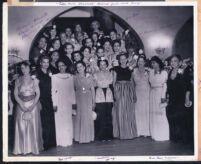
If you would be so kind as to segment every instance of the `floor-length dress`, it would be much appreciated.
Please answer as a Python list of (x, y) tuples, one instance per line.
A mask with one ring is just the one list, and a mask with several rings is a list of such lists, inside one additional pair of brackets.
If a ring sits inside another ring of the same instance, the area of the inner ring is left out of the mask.
[(57, 146), (68, 146), (72, 145), (73, 137), (73, 132), (72, 113), (72, 105), (75, 104), (75, 96), (74, 87), (73, 76), (67, 73), (63, 74), (59, 73), (52, 76), (52, 95), (53, 105), (58, 107), (57, 108), (57, 112), (55, 112), (55, 118), (56, 136), (56, 140)]
[[(40, 112), (41, 108), (40, 103), (39, 101), (35, 106), (33, 110), (31, 111), (32, 117), (32, 119), (28, 120), (23, 119), (23, 115), (24, 113), (21, 108), (19, 104), (18, 103), (16, 107), (15, 124), (15, 130), (14, 143), (13, 154), (29, 154), (27, 153), (39, 154), (39, 153), (43, 148), (42, 132), (40, 116)], [(19, 95), (20, 99), (24, 102), (25, 107), (30, 107), (33, 103), (35, 96), (35, 87), (34, 83), (38, 83), (37, 80), (33, 80), (33, 82), (26, 86), (22, 85), (22, 81), (20, 77), (15, 84), (17, 88), (18, 86)]]
[(161, 103), (161, 98), (165, 98), (166, 91), (167, 73), (166, 71), (162, 71), (159, 73), (155, 73), (154, 70), (151, 70), (149, 76), (149, 80), (151, 85), (150, 96), (150, 132), (152, 139), (156, 140), (157, 141), (162, 141), (169, 140), (169, 126), (168, 121), (166, 115), (166, 110), (164, 105), (162, 104)]
[(117, 75), (116, 80), (116, 82), (114, 88), (114, 92), (115, 98), (114, 107), (112, 112), (113, 118), (113, 134), (115, 138), (126, 139), (132, 139), (136, 137), (137, 137), (136, 123), (135, 116), (135, 107), (134, 109), (135, 103), (135, 90), (134, 85), (131, 80), (131, 76), (132, 72), (128, 67), (124, 68), (123, 68), (119, 66), (113, 68)]
[(95, 121), (95, 136), (96, 140), (111, 140), (113, 137), (112, 117), (113, 98), (112, 90), (110, 89), (110, 85), (111, 85), (113, 81), (113, 77), (111, 72), (107, 71), (106, 72), (98, 71), (94, 76), (96, 83), (97, 88), (96, 91), (96, 106), (95, 110), (97, 114), (97, 118)]
[(48, 149), (56, 146), (56, 140), (55, 127), (55, 123), (53, 107), (51, 95), (51, 78), (48, 73), (44, 73), (40, 68), (37, 73), (39, 81), (40, 93), (40, 101), (42, 106), (41, 115), (42, 129), (43, 133), (44, 149)]
[(78, 75), (76, 75), (74, 80), (75, 86), (75, 92), (76, 98), (77, 110), (74, 122), (74, 140), (80, 143), (87, 143), (94, 140), (94, 122), (92, 116), (92, 96), (91, 87), (93, 87), (93, 82), (92, 78), (88, 77), (81, 77)]
[(185, 121), (186, 123), (185, 116), (185, 112), (188, 110), (186, 110), (184, 105), (185, 101), (185, 97), (186, 87), (185, 80), (182, 74), (177, 73), (175, 79), (171, 79), (171, 77), (172, 69), (169, 74), (168, 80), (167, 83), (167, 90), (169, 97), (169, 103), (167, 107), (167, 117), (169, 122), (170, 132), (170, 140), (177, 141), (181, 140), (180, 141), (184, 139), (186, 134), (185, 133)]
[(135, 105), (135, 112), (136, 120), (137, 132), (138, 136), (150, 136), (149, 121), (149, 95), (150, 91), (149, 76), (147, 71), (146, 71), (142, 74), (141, 75), (138, 69), (135, 69), (133, 73), (133, 77), (135, 84), (135, 89), (136, 93), (137, 101)]

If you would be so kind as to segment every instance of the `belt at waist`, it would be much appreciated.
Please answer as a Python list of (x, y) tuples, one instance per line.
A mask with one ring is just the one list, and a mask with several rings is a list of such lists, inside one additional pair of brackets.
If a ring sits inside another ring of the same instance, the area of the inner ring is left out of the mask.
[(116, 81), (116, 83), (122, 84), (127, 83), (131, 83), (131, 81)]
[(77, 89), (74, 91), (79, 92), (86, 93), (91, 91), (92, 90), (88, 89), (82, 88), (84, 89)]
[(151, 88), (162, 88), (164, 86), (151, 86)]
[(25, 102), (26, 102), (30, 101), (34, 99), (36, 95), (32, 95), (28, 96), (19, 95), (20, 99), (24, 101)]

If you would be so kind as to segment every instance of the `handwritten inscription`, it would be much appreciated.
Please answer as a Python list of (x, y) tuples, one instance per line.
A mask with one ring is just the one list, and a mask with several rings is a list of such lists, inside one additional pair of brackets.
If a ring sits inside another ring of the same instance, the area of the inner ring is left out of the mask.
[(166, 157), (162, 156), (153, 156), (149, 157), (149, 160), (177, 160), (178, 158), (179, 157), (171, 156), (164, 156)]
[(115, 157), (103, 156), (99, 157), (97, 157), (98, 160), (109, 161), (114, 161), (115, 159)]
[[(100, 157), (96, 157), (95, 156), (96, 160), (105, 161), (114, 161), (115, 159), (115, 157), (105, 156), (98, 156)], [(58, 161), (66, 161), (71, 160), (74, 158), (71, 156), (67, 156), (69, 157), (60, 157), (59, 156)]]
[(159, 27), (147, 30), (140, 33), (139, 32), (140, 35), (145, 34), (149, 34), (150, 33), (160, 31), (158, 30), (169, 28), (176, 25), (177, 24), (179, 23), (176, 22), (170, 22), (172, 23), (168, 23), (160, 26)]
[(125, 6), (136, 5), (140, 5), (140, 2), (58, 2), (57, 4), (60, 6), (122, 6), (120, 5)]
[(22, 40), (29, 37), (30, 35), (31, 34), (35, 32), (35, 31), (43, 26), (43, 24), (47, 22), (50, 18), (48, 18), (48, 14), (49, 13), (45, 12), (43, 14), (37, 17), (35, 17), (27, 23), (23, 25), (17, 27), (16, 30), (18, 34), (21, 38)]
[(70, 156), (68, 157), (60, 157), (59, 156), (58, 161), (65, 161), (73, 158)]
[(129, 21), (127, 20), (132, 19), (138, 16), (140, 14), (138, 13), (133, 13), (132, 15), (125, 18), (125, 20)]

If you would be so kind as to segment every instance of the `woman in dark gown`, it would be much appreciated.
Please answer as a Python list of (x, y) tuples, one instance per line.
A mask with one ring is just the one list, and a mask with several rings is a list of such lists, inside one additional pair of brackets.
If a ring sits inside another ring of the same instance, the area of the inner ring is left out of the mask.
[(186, 85), (183, 74), (182, 70), (178, 67), (180, 67), (181, 58), (179, 55), (175, 55), (171, 57), (170, 64), (172, 68), (170, 72), (169, 73), (167, 84), (167, 92), (169, 100), (167, 108), (167, 116), (169, 124), (170, 132), (170, 140), (176, 141), (184, 141), (186, 133), (185, 135), (185, 109), (184, 105), (185, 103)]
[(114, 137), (122, 139), (132, 139), (136, 137), (137, 137), (137, 133), (135, 115), (135, 104), (136, 100), (135, 87), (131, 79), (132, 72), (127, 65), (127, 54), (121, 54), (118, 59), (119, 59), (120, 66), (114, 67), (114, 78), (113, 82), (114, 88), (114, 97), (115, 99), (113, 111), (113, 133)]
[(50, 60), (48, 56), (43, 56), (40, 61), (40, 68), (38, 71), (38, 75), (40, 91), (40, 100), (42, 107), (41, 114), (41, 118), (43, 131), (44, 149), (48, 149), (56, 146), (55, 126), (54, 112), (53, 107), (51, 96), (51, 78), (49, 75), (48, 69), (49, 67), (49, 62)]
[(185, 141), (188, 143), (193, 143), (194, 139), (194, 84), (193, 69), (193, 65), (189, 64), (185, 70), (184, 73), (184, 78), (187, 86), (186, 89), (187, 89), (185, 101), (185, 110), (186, 108), (185, 117), (185, 124), (186, 136)]

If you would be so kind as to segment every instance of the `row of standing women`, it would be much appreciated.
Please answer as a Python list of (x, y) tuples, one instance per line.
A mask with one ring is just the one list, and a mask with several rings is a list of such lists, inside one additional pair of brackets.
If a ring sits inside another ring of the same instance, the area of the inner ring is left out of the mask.
[[(72, 145), (73, 140), (80, 143), (88, 143), (95, 140), (111, 140), (112, 138), (127, 139), (131, 139), (141, 136), (148, 136), (157, 141), (165, 141), (170, 139), (176, 141), (185, 141), (193, 138), (192, 125), (193, 96), (192, 92), (193, 80), (192, 76), (186, 75), (189, 69), (185, 69), (184, 73), (179, 69), (181, 60), (178, 55), (172, 57), (170, 63), (172, 68), (169, 74), (164, 70), (162, 61), (156, 56), (151, 58), (151, 65), (153, 69), (149, 70), (145, 69), (145, 60), (144, 55), (138, 58), (137, 66), (132, 72), (127, 65), (127, 55), (122, 53), (119, 57), (119, 66), (112, 68), (111, 71), (107, 71), (108, 61), (104, 59), (98, 61), (99, 71), (92, 76), (86, 72), (86, 64), (80, 61), (75, 64), (76, 71), (76, 75), (66, 73), (68, 66), (62, 59), (57, 62), (59, 73), (52, 75), (48, 71), (50, 59), (46, 56), (42, 56), (40, 63), (40, 67), (37, 71), (37, 78), (31, 77), (30, 70), (30, 66), (27, 62), (23, 62), (20, 67), (22, 75), (16, 80), (15, 87), (15, 97), (17, 104), (15, 122), (15, 138), (13, 154), (25, 154), (29, 153), (38, 154), (41, 149), (47, 149), (57, 146), (67, 146)], [(93, 110), (97, 115), (95, 123), (95, 130), (94, 132)]]

